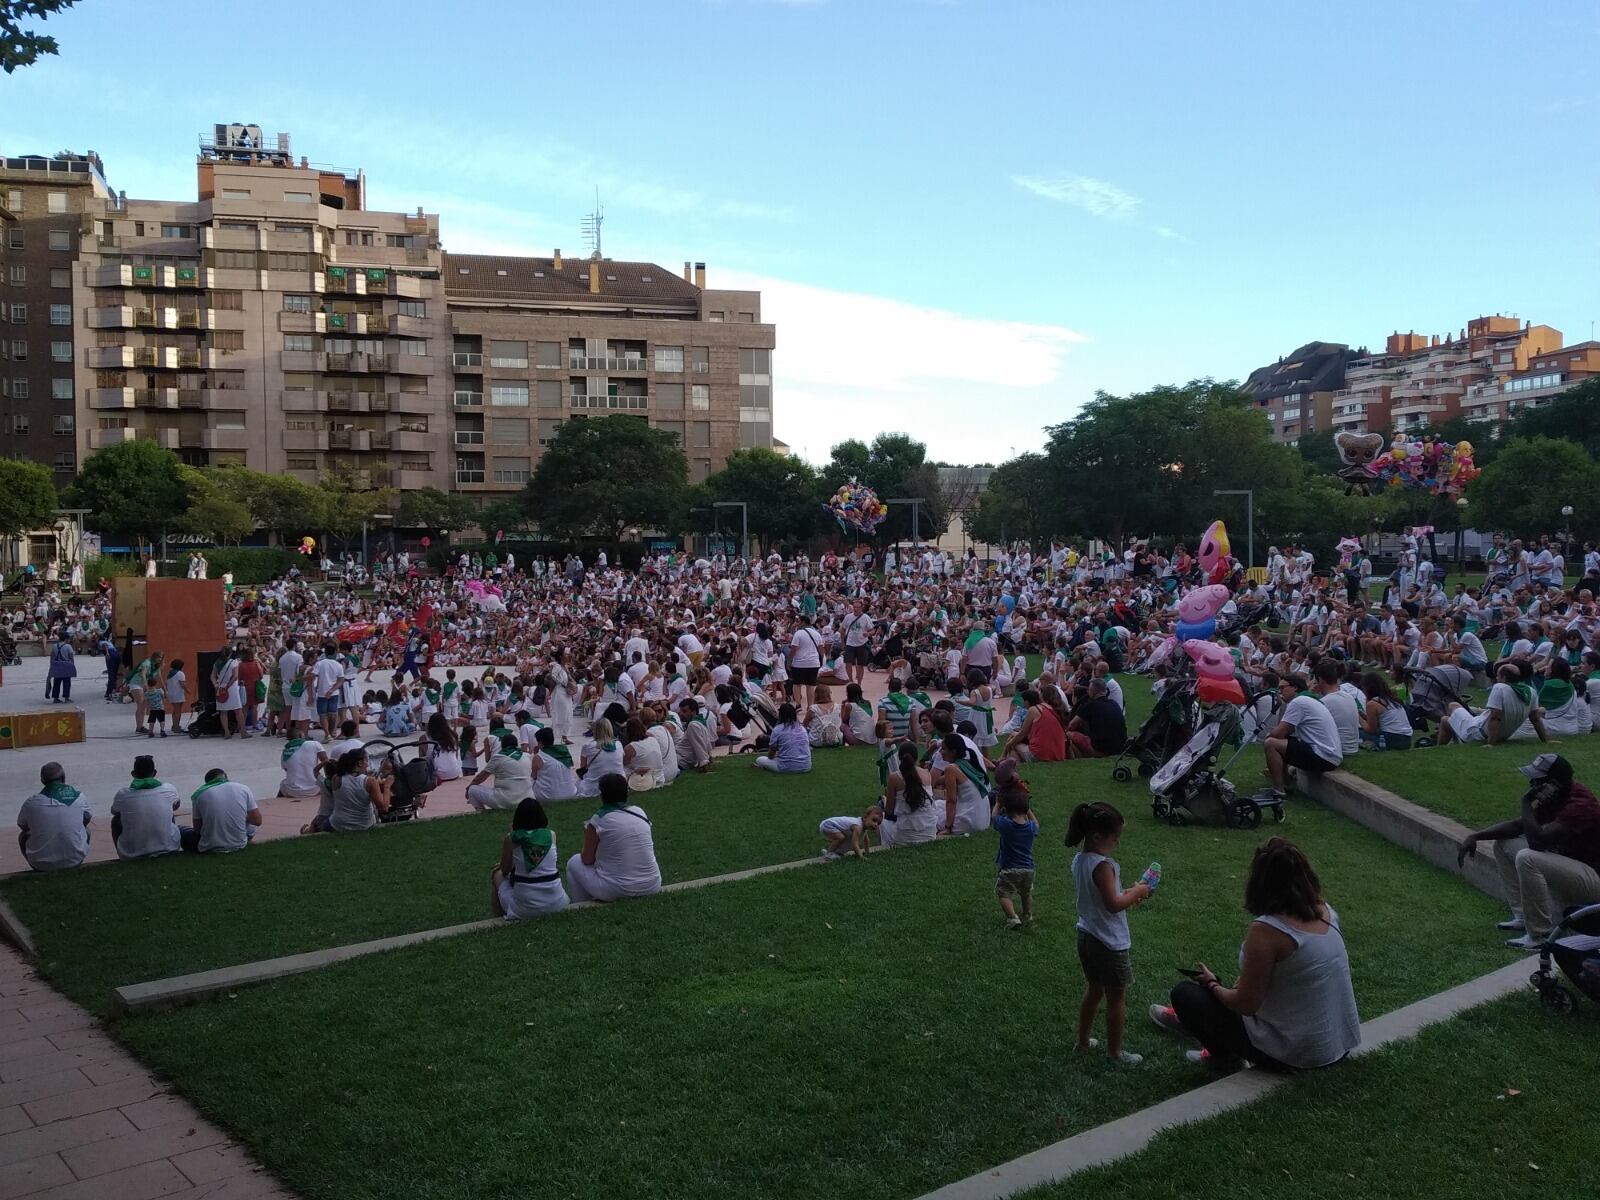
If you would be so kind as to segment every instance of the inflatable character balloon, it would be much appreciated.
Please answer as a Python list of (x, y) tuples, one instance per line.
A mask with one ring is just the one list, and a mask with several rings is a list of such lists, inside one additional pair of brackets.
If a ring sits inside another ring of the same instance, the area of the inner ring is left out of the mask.
[(1197, 558), (1204, 576), (1210, 584), (1218, 584), (1227, 579), (1232, 572), (1231, 545), (1224, 522), (1216, 519), (1208, 528), (1202, 538)]
[(1221, 701), (1242, 705), (1246, 702), (1243, 691), (1235, 676), (1235, 664), (1228, 648), (1218, 643), (1200, 640), (1188, 640), (1183, 643), (1184, 652), (1193, 660), (1198, 678), (1197, 694), (1203, 703), (1211, 703)]

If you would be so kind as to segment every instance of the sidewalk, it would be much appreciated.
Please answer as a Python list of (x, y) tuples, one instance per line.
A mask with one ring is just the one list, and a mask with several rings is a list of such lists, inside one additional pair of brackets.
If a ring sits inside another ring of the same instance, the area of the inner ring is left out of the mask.
[(293, 1200), (293, 1196), (257, 1166), (221, 1132), (202, 1121), (186, 1101), (170, 1093), (100, 1028), (89, 1014), (41, 983), (15, 949), (0, 945), (0, 1200), (26, 1196), (42, 1200), (145, 1200), (158, 1196), (183, 1200)]

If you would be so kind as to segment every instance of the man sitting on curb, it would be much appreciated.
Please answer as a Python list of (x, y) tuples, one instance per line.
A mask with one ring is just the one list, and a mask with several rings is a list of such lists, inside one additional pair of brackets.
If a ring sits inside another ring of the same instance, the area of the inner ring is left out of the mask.
[(204, 853), (230, 853), (246, 849), (263, 819), (258, 803), (251, 790), (244, 785), (230, 781), (223, 768), (213, 768), (207, 772), (204, 783), (191, 797), (193, 824), (191, 829), (181, 830), (181, 846), (184, 851)]
[(64, 770), (59, 763), (50, 762), (41, 767), (41, 790), (24, 800), (17, 818), (20, 849), (30, 868), (37, 871), (50, 871), (76, 867), (83, 862), (89, 850), (91, 814), (79, 791), (66, 783)]
[(1309, 694), (1307, 680), (1302, 675), (1288, 675), (1280, 684), (1279, 695), (1286, 705), (1279, 723), (1270, 733), (1265, 743), (1266, 770), (1272, 785), (1256, 797), (1258, 801), (1281, 802), (1287, 794), (1289, 769), (1293, 768), (1319, 775), (1342, 766), (1343, 759), (1340, 731), (1334, 717), (1318, 699)]
[(1518, 770), (1533, 783), (1521, 800), (1521, 817), (1470, 833), (1458, 846), (1458, 865), (1475, 854), (1478, 841), (1493, 841), (1496, 864), (1511, 908), (1511, 917), (1498, 928), (1523, 932), (1505, 943), (1516, 950), (1535, 950), (1544, 942), (1568, 906), (1600, 902), (1600, 803), (1589, 789), (1574, 779), (1572, 765), (1560, 755), (1546, 752)]
[(119, 857), (125, 860), (148, 857), (177, 852), (181, 849), (181, 833), (174, 817), (181, 802), (175, 789), (158, 778), (152, 756), (140, 755), (135, 758), (129, 784), (117, 792), (111, 805), (112, 821), (111, 832)]

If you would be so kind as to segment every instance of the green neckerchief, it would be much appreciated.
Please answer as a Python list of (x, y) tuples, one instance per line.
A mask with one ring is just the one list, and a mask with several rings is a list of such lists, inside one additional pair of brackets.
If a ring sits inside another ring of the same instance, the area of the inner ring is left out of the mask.
[(931, 699), (925, 691), (910, 692), (910, 698), (925, 708), (932, 709), (932, 704)]
[(1532, 688), (1528, 683), (1518, 682), (1509, 685), (1520, 700), (1531, 707), (1535, 702)]
[(911, 703), (911, 698), (903, 693), (896, 693), (890, 692), (885, 697), (885, 702), (895, 708), (899, 715), (904, 716), (908, 713)]
[(708, 727), (708, 718), (703, 712), (690, 719), (690, 724), (697, 723)]
[(82, 794), (76, 789), (63, 782), (55, 782), (42, 787), (42, 794), (56, 802), (65, 805), (72, 805)]
[(442, 696), (446, 699), (453, 697), (459, 686), (457, 682), (453, 681), (448, 681), (443, 685)]
[(601, 744), (596, 743), (599, 751), (608, 753), (614, 751), (618, 748), (618, 744), (615, 740), (610, 742)]
[(524, 858), (530, 867), (538, 865), (553, 846), (553, 835), (548, 828), (527, 830), (513, 830), (510, 835), (513, 844), (522, 850)]
[(895, 758), (899, 748), (891, 743), (889, 749), (878, 755), (877, 763), (880, 780), (880, 786), (886, 787), (890, 773), (888, 764)]
[(424, 697), (429, 705), (437, 705), (440, 698), (440, 692), (432, 689), (424, 689)]
[(542, 750), (542, 753), (569, 768), (573, 767), (570, 750), (564, 745), (553, 745)]
[(1563, 652), (1563, 656), (1570, 666), (1578, 666), (1582, 661), (1583, 651), (1581, 648), (1577, 650), (1568, 649)]
[(1570, 702), (1574, 694), (1573, 684), (1565, 680), (1549, 679), (1544, 684), (1539, 693), (1539, 704), (1548, 709), (1561, 707)]
[(591, 816), (590, 820), (596, 820), (608, 814), (613, 813), (620, 812), (630, 807), (628, 804), (609, 804), (604, 804)]
[(207, 782), (191, 794), (191, 802), (196, 801), (204, 793), (229, 781), (225, 775), (213, 781)]
[(287, 741), (281, 754), (281, 762), (286, 763), (307, 740), (303, 738), (294, 738)]
[(982, 791), (987, 791), (989, 784), (988, 776), (974, 767), (968, 759), (964, 758), (955, 764), (970, 781)]
[(151, 790), (164, 786), (162, 782), (157, 778), (152, 777), (131, 780), (130, 785), (131, 789), (136, 791)]
[(509, 758), (515, 761), (523, 759), (523, 751), (519, 748), (513, 749), (509, 749), (502, 746), (498, 752), (499, 755)]

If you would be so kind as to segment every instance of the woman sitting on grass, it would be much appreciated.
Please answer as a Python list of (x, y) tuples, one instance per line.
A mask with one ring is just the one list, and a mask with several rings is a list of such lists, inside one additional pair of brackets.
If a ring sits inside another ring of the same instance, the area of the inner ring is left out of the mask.
[[(1550, 661), (1548, 667), (1549, 675), (1538, 692), (1538, 703), (1543, 712), (1543, 721), (1546, 733), (1552, 737), (1572, 736), (1592, 732), (1592, 717), (1586, 694), (1579, 693), (1574, 686), (1572, 668), (1564, 658), (1556, 657)], [(1526, 725), (1518, 735), (1525, 736), (1529, 731)]]
[(503, 841), (500, 859), (491, 876), (490, 910), (492, 916), (510, 919), (524, 919), (558, 912), (568, 907), (569, 899), (560, 879), (558, 854), (555, 837), (542, 804), (534, 797), (521, 800), (514, 814), (511, 831)]
[(758, 768), (779, 773), (804, 773), (811, 769), (811, 742), (805, 727), (799, 723), (796, 707), (791, 702), (780, 705), (778, 722), (772, 729), (769, 740), (769, 753), (758, 757), (753, 765)]
[(886, 847), (915, 844), (934, 841), (938, 835), (939, 807), (933, 800), (931, 774), (919, 764), (917, 747), (911, 743), (903, 743), (896, 752), (895, 765), (888, 777), (884, 799), (884, 820), (879, 831), (881, 844)]
[(324, 767), (322, 810), (309, 826), (309, 831), (357, 832), (372, 828), (378, 824), (378, 817), (390, 808), (391, 778), (369, 773), (368, 757), (364, 749), (351, 749)]
[(653, 830), (649, 819), (642, 809), (629, 803), (628, 783), (622, 773), (610, 773), (598, 779), (597, 786), (602, 804), (585, 825), (583, 850), (567, 860), (567, 885), (573, 902), (610, 901), (660, 892), (661, 877), (653, 846)]
[(1319, 1068), (1340, 1062), (1360, 1044), (1360, 1027), (1348, 957), (1337, 913), (1323, 899), (1319, 879), (1298, 846), (1274, 836), (1257, 848), (1245, 887), (1245, 909), (1254, 915), (1241, 950), (1239, 975), (1234, 987), (1224, 987), (1205, 964), (1171, 991), (1171, 1006), (1152, 1005), (1149, 1013), (1158, 1026), (1193, 1037), (1203, 1048), (1186, 1052), (1190, 1061), (1231, 1069), (1243, 1060), (1268, 1070), (1285, 1071)]
[(1387, 681), (1380, 673), (1369, 671), (1361, 678), (1361, 690), (1366, 699), (1361, 716), (1361, 740), (1368, 748), (1376, 750), (1409, 750), (1412, 746), (1412, 726), (1404, 704), (1395, 696)]

